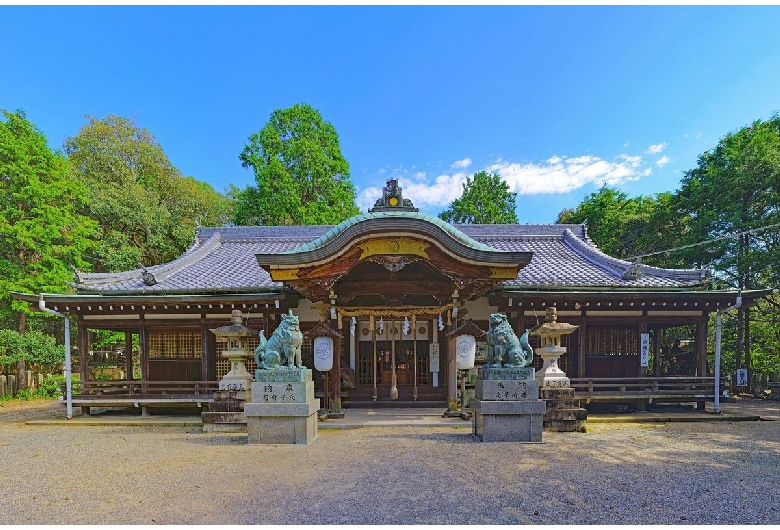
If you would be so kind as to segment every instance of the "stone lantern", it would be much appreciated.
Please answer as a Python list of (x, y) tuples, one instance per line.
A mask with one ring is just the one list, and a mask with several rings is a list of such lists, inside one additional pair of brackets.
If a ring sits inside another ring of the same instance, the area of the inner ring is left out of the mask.
[(530, 330), (529, 335), (539, 335), (541, 340), (541, 347), (534, 350), (543, 360), (543, 366), (540, 371), (536, 373), (535, 378), (539, 382), (540, 396), (546, 403), (546, 410), (543, 421), (544, 429), (549, 431), (566, 432), (585, 432), (586, 428), (587, 411), (579, 407), (574, 395), (574, 390), (570, 386), (570, 380), (558, 365), (558, 358), (566, 352), (566, 348), (561, 346), (561, 337), (572, 333), (579, 327), (566, 323), (558, 323), (556, 307), (549, 307), (546, 311), (545, 322)]
[(543, 367), (534, 375), (540, 384), (540, 389), (549, 388), (570, 388), (570, 380), (557, 364), (560, 356), (566, 353), (566, 348), (560, 345), (562, 336), (573, 333), (578, 327), (570, 324), (557, 322), (557, 312), (555, 307), (549, 307), (546, 311), (545, 322), (531, 329), (529, 335), (539, 335), (541, 340), (541, 347), (534, 350), (543, 360)]
[(220, 354), (231, 362), (231, 369), (219, 382), (219, 391), (235, 391), (237, 399), (246, 399), (246, 393), (251, 390), (252, 375), (246, 370), (245, 361), (251, 354), (247, 347), (247, 339), (258, 336), (259, 332), (242, 325), (242, 313), (238, 310), (233, 310), (231, 318), (231, 325), (209, 330), (218, 338), (227, 341), (227, 347)]

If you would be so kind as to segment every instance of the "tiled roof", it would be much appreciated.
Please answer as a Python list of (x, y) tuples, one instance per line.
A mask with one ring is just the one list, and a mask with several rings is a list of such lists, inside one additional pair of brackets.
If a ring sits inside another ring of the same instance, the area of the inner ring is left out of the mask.
[[(336, 227), (330, 226), (248, 227), (200, 228), (192, 245), (181, 257), (170, 263), (120, 273), (104, 274), (79, 274), (75, 285), (80, 292), (133, 293), (147, 293), (152, 294), (238, 292), (278, 290), (283, 284), (271, 281), (269, 274), (258, 266), (255, 254), (287, 253), (305, 247)], [(465, 241), (472, 240), (493, 249), (515, 252), (533, 252), (531, 263), (519, 271), (516, 279), (501, 284), (510, 288), (524, 287), (533, 288), (561, 287), (582, 288), (684, 288), (699, 285), (703, 280), (702, 271), (662, 269), (639, 265), (632, 268), (633, 264), (605, 255), (591, 242), (583, 225), (454, 225), (453, 234), (461, 233)]]

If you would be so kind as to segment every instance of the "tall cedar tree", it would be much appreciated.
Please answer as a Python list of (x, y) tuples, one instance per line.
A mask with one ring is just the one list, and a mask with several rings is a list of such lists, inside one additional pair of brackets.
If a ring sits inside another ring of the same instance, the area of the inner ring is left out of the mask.
[[(97, 223), (78, 213), (84, 206), (85, 188), (69, 177), (67, 161), (60, 153), (55, 153), (48, 147), (46, 138), (26, 117), (22, 110), (11, 113), (4, 110), (0, 125), (0, 316), (6, 323), (13, 315), (17, 318), (16, 326), (19, 333), (24, 333), (27, 320), (27, 304), (12, 300), (9, 293), (13, 291), (30, 293), (49, 292), (64, 292), (67, 282), (73, 279), (73, 269), (88, 266), (82, 257), (92, 249), (95, 243)], [(25, 357), (17, 358), (17, 379), (20, 389), (25, 386)]]
[(342, 155), (336, 130), (329, 122), (324, 121), (319, 111), (306, 104), (297, 104), (289, 108), (275, 110), (263, 129), (251, 135), (239, 157), (244, 168), (253, 168), (257, 186), (249, 186), (242, 191), (234, 187), (229, 194), (237, 200), (234, 222), (240, 225), (302, 225), (335, 224), (360, 213), (356, 203), (356, 191), (349, 178), (349, 164)]
[(463, 184), (463, 192), (460, 198), (454, 200), (447, 209), (439, 214), (440, 219), (450, 223), (473, 224), (514, 224), (518, 222), (516, 212), (516, 193), (510, 192), (508, 184), (498, 175), (481, 171), (468, 178)]

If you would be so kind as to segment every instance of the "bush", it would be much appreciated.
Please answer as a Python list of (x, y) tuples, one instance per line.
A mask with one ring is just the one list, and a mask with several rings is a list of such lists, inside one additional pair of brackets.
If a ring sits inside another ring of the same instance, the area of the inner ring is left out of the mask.
[(36, 387), (25, 388), (19, 391), (16, 396), (18, 400), (46, 399), (56, 397), (62, 395), (62, 388), (56, 378), (64, 382), (64, 377), (60, 376), (52, 376), (45, 379)]

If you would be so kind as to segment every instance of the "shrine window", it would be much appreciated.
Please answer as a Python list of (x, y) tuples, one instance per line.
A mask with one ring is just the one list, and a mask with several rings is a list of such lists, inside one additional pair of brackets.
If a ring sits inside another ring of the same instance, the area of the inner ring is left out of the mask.
[(586, 331), (585, 342), (585, 356), (636, 356), (639, 352), (639, 335), (637, 327), (625, 328), (601, 328), (589, 326)]
[(197, 331), (173, 332), (160, 332), (150, 331), (148, 345), (149, 359), (189, 359), (200, 358), (202, 353), (202, 344), (201, 333)]

